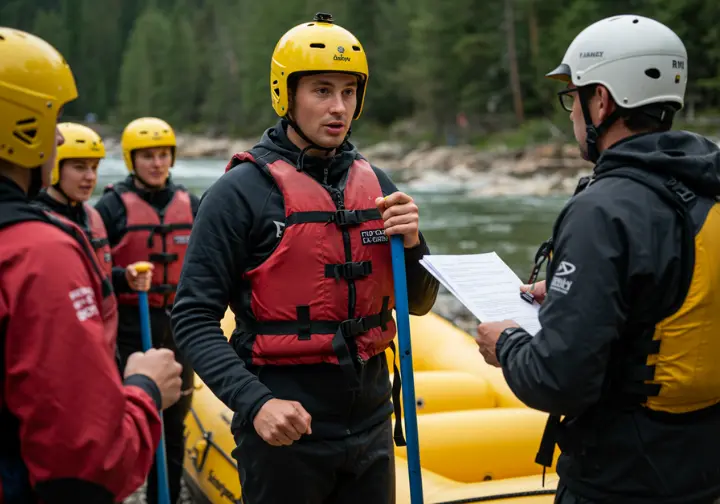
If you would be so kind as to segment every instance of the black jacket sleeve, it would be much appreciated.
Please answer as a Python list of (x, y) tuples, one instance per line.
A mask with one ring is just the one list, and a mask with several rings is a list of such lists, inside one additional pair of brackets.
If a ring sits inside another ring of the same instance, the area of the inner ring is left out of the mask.
[[(250, 372), (225, 337), (220, 325), (230, 302), (234, 279), (240, 278), (247, 264), (248, 246), (246, 240), (250, 233), (253, 220), (252, 208), (238, 188), (241, 184), (231, 180), (242, 175), (242, 167), (238, 166), (218, 179), (203, 196), (193, 227), (171, 315), (171, 323), (178, 348), (184, 353), (199, 376), (220, 400), (250, 423), (256, 411), (272, 397), (271, 391)], [(243, 180), (245, 193), (253, 190)]]
[[(433, 306), (436, 300), (439, 288), (439, 283), (419, 262), (424, 255), (430, 255), (430, 251), (423, 236), (420, 232), (420, 243), (411, 249), (405, 249), (405, 257), (409, 310), (411, 314), (421, 316), (427, 314)], [(377, 176), (384, 196), (394, 193), (399, 190), (387, 174), (378, 168), (372, 167)]]
[(589, 191), (581, 194), (567, 205), (556, 226), (554, 255), (548, 277), (548, 293), (539, 314), (542, 329), (533, 337), (524, 331), (514, 332), (509, 337), (501, 336), (495, 348), (507, 383), (516, 396), (529, 407), (558, 415), (577, 415), (598, 401), (608, 367), (612, 343), (619, 338), (619, 332), (627, 316), (627, 288), (629, 271), (632, 267), (631, 254), (636, 262), (652, 255), (643, 242), (650, 246), (649, 225), (640, 223), (638, 215), (644, 214), (639, 204), (622, 196), (614, 197), (606, 191)]

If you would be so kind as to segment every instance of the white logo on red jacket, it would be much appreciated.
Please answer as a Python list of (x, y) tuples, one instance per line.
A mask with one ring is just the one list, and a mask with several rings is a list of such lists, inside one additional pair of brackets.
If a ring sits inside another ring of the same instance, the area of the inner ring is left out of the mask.
[(69, 295), (71, 301), (76, 312), (76, 315), (79, 321), (83, 322), (95, 316), (99, 316), (100, 314), (95, 299), (94, 291), (89, 287), (81, 287), (70, 292)]

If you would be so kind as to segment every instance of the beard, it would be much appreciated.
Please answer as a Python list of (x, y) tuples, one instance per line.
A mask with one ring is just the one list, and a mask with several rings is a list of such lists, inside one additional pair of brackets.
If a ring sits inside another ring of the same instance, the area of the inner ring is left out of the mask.
[(582, 159), (586, 161), (591, 161), (590, 158), (588, 150), (587, 143), (585, 142), (579, 142), (578, 144), (578, 148), (580, 152)]

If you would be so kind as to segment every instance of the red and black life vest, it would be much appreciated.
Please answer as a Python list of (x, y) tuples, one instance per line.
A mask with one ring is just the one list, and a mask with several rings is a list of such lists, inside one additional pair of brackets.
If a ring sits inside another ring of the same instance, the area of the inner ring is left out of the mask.
[[(124, 267), (139, 261), (148, 261), (154, 264), (154, 270), (148, 297), (150, 306), (160, 308), (170, 306), (174, 302), (175, 294), (194, 219), (189, 193), (181, 187), (176, 188), (169, 204), (160, 212), (123, 184), (119, 184), (109, 189), (117, 192), (125, 208), (127, 221), (125, 234), (118, 244), (112, 248), (112, 260), (115, 265)], [(119, 304), (138, 305), (138, 297), (136, 293), (123, 293), (118, 295)]]
[[(0, 229), (13, 225), (22, 225), (23, 222), (34, 221), (46, 222), (59, 228), (76, 240), (85, 253), (85, 257), (90, 265), (90, 270), (95, 272), (94, 285), (100, 285), (102, 296), (100, 307), (106, 340), (114, 345), (116, 340), (118, 317), (116, 298), (113, 294), (112, 281), (98, 262), (92, 247), (84, 231), (72, 221), (56, 213), (20, 202), (1, 204), (0, 221)], [(22, 459), (19, 441), (19, 425), (16, 418), (0, 405), (0, 501), (10, 504), (35, 502), (26, 465)], [(4, 368), (5, 358), (4, 353), (6, 332), (0, 327), (0, 387), (4, 379)]]
[[(354, 363), (361, 364), (391, 346), (397, 328), (391, 314), (394, 302), (391, 249), (375, 199), (383, 196), (379, 182), (368, 162), (359, 157), (351, 165), (344, 190), (326, 187), (279, 157), (253, 156), (252, 151), (235, 154), (225, 171), (247, 160), (259, 167), (274, 180), (284, 199), (285, 228), (279, 243), (271, 255), (259, 266), (244, 273), (243, 278), (251, 284), (251, 311), (255, 319), (249, 328), (254, 335), (252, 346), (252, 363), (258, 365), (284, 365), (330, 363), (340, 364), (352, 390), (360, 385)], [(261, 166), (254, 159), (263, 160)]]
[(84, 209), (88, 218), (88, 237), (97, 257), (99, 263), (107, 275), (111, 277), (112, 273), (112, 256), (105, 225), (98, 211), (89, 204), (84, 204)]

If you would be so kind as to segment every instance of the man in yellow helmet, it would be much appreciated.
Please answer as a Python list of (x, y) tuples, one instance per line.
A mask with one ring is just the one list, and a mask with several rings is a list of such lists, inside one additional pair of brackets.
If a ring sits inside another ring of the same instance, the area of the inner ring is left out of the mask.
[(57, 146), (64, 142), (56, 123), (64, 105), (77, 97), (75, 81), (67, 62), (51, 45), (34, 35), (0, 26), (0, 502), (16, 504), (79, 502), (119, 502), (138, 488), (146, 478), (161, 436), (158, 410), (174, 403), (180, 396), (180, 369), (169, 350), (139, 353), (130, 357), (121, 383), (114, 360), (117, 314), (115, 299), (87, 238), (78, 226), (30, 204), (32, 199), (49, 180)]
[[(97, 172), (100, 161), (105, 157), (105, 148), (101, 137), (89, 127), (79, 124), (66, 122), (57, 125), (65, 141), (58, 148), (51, 176), (51, 186), (41, 191), (34, 202), (46, 209), (73, 221), (85, 231), (101, 265), (108, 276), (112, 275), (112, 258), (106, 230), (100, 214), (87, 202), (94, 191), (97, 181)], [(150, 286), (151, 271), (138, 273), (132, 263), (113, 276), (113, 287), (116, 292), (132, 287), (136, 290), (147, 291)]]
[[(266, 502), (389, 503), (395, 500), (391, 391), (385, 352), (395, 336), (393, 282), (388, 234), (404, 237), (410, 311), (418, 316), (428, 312), (436, 299), (438, 284), (417, 261), (430, 252), (418, 228), (418, 209), (410, 196), (399, 191), (385, 173), (368, 163), (348, 140), (352, 120), (360, 117), (368, 80), (367, 59), (360, 41), (325, 14), (317, 14), (313, 20), (292, 28), (277, 43), (271, 62), (270, 91), (273, 107), (281, 118), (252, 150), (234, 155), (225, 173), (205, 194), (193, 232), (173, 312), (175, 339), (205, 383), (235, 412), (232, 426), (244, 503), (253, 504)], [(235, 314), (237, 326), (229, 345), (219, 325), (229, 305)], [(402, 433), (396, 431), (396, 439), (401, 445)], [(400, 386), (397, 373), (393, 385)]]
[[(175, 161), (176, 139), (172, 126), (160, 118), (143, 117), (130, 122), (122, 132), (121, 145), (124, 162), (130, 174), (125, 180), (107, 187), (95, 207), (105, 224), (112, 255), (114, 276), (120, 275), (136, 261), (150, 261), (154, 267), (148, 296), (153, 343), (155, 347), (171, 349), (183, 367), (183, 389), (186, 393), (175, 405), (164, 412), (164, 426), (171, 502), (176, 502), (180, 492), (184, 450), (184, 419), (189, 410), (193, 383), (193, 371), (177, 349), (171, 333), (169, 313), (175, 298), (175, 291), (188, 244), (188, 240), (199, 200), (184, 187), (171, 181), (170, 170)], [(137, 293), (125, 289), (118, 293), (119, 311), (118, 344), (122, 370), (129, 355), (142, 348)], [(157, 502), (157, 473), (153, 468), (148, 482), (147, 499), (149, 504)]]

